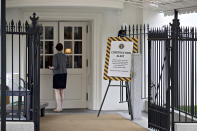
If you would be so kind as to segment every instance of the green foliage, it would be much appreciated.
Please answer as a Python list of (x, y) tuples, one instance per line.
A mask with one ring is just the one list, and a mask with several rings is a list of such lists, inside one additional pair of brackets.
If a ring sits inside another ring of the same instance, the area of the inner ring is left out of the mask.
[[(180, 106), (180, 110), (188, 113), (191, 113), (191, 106)], [(197, 116), (197, 105), (195, 105), (194, 108), (194, 115)]]

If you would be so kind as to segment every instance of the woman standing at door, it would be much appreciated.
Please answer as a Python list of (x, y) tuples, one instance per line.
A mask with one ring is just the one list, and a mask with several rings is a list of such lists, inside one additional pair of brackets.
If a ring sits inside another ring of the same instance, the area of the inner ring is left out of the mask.
[(56, 46), (56, 48), (58, 52), (58, 53), (53, 56), (53, 66), (49, 66), (49, 69), (52, 70), (53, 70), (53, 87), (55, 91), (55, 92), (57, 107), (57, 108), (53, 110), (56, 112), (61, 112), (62, 110), (64, 95), (64, 90), (66, 87), (67, 76), (66, 61), (66, 56), (62, 53), (63, 47), (64, 46), (60, 43), (59, 42)]

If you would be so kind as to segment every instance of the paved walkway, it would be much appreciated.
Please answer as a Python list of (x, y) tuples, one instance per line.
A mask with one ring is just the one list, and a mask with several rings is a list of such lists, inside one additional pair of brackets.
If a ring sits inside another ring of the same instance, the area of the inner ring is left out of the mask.
[[(50, 115), (55, 115), (59, 114), (63, 115), (68, 114), (95, 114), (96, 117), (97, 111), (90, 110), (84, 109), (67, 109), (69, 110), (64, 110), (64, 111), (60, 113), (56, 113), (51, 110), (46, 110), (46, 116), (47, 114)], [(142, 127), (147, 129), (147, 130), (152, 131), (151, 129), (148, 129), (148, 116), (147, 113), (142, 113), (142, 118), (140, 119), (135, 120), (131, 121)], [(117, 114), (129, 120), (130, 118), (130, 114), (129, 116), (128, 111), (102, 111), (101, 114), (102, 117), (102, 114)]]

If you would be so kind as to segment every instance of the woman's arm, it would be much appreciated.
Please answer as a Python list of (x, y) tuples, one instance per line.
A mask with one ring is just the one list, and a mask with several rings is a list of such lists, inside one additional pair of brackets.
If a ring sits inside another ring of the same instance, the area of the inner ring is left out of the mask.
[(53, 58), (53, 66), (54, 68), (52, 69), (56, 70), (58, 67), (57, 58), (58, 57), (54, 55)]
[(57, 57), (53, 56), (53, 60), (52, 65), (54, 66), (49, 66), (49, 69), (52, 70), (56, 70), (57, 68)]

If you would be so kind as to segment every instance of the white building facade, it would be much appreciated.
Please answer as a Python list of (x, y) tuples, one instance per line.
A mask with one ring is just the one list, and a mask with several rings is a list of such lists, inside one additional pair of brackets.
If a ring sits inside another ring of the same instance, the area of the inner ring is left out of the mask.
[[(47, 69), (50, 64), (51, 57), (55, 52), (55, 45), (59, 42), (64, 43), (65, 47), (69, 46), (72, 50), (72, 53), (68, 57), (70, 64), (68, 70), (68, 77), (67, 88), (65, 91), (65, 99), (64, 108), (86, 108), (94, 110), (97, 110), (99, 107), (108, 82), (103, 79), (104, 60), (107, 38), (113, 36), (117, 36), (122, 24), (143, 24), (143, 9), (132, 5), (126, 4), (122, 1), (104, 0), (99, 0), (91, 1), (85, 0), (71, 1), (67, 0), (53, 1), (50, 0), (34, 1), (27, 0), (23, 1), (7, 0), (7, 20), (15, 19), (15, 21), (20, 20), (28, 20), (32, 13), (36, 12), (40, 19), (40, 23), (44, 26), (43, 33), (44, 31), (41, 48), (45, 51), (41, 55), (42, 63), (44, 67), (41, 68), (41, 101), (49, 102), (49, 108), (55, 108), (55, 100), (52, 85), (52, 72)], [(123, 110), (127, 109), (127, 104), (118, 104), (119, 100), (119, 88), (115, 87), (111, 87), (103, 108), (109, 110)], [(140, 53), (135, 56), (141, 64), (141, 55)], [(7, 62), (8, 67), (7, 69), (10, 73), (9, 63), (9, 59)], [(77, 32), (80, 38), (74, 38), (76, 34)], [(64, 28), (70, 30), (70, 32), (65, 32)], [(75, 61), (80, 61), (75, 65)], [(9, 54), (9, 45), (7, 49)], [(17, 74), (17, 66), (15, 71)], [(137, 74), (143, 73), (141, 71)], [(143, 80), (136, 80), (141, 82)], [(140, 86), (134, 88), (141, 88)], [(54, 35), (52, 36), (46, 36), (48, 35)]]
[[(117, 36), (121, 26), (124, 25), (135, 24), (133, 25), (146, 23), (152, 26), (160, 26), (168, 24), (172, 19), (172, 17), (165, 17), (157, 11), (153, 11), (148, 9), (144, 9), (136, 4), (125, 2), (122, 0), (60, 0), (56, 1), (52, 0), (7, 0), (7, 21), (14, 19), (15, 21), (20, 20), (24, 21), (29, 19), (29, 15), (30, 17), (34, 11), (39, 16), (39, 20), (43, 27), (43, 34), (41, 38), (41, 101), (50, 103), (49, 104), (48, 108), (55, 108), (55, 99), (52, 84), (53, 79), (52, 72), (48, 68), (49, 65), (50, 67), (52, 55), (56, 53), (55, 49), (55, 45), (59, 42), (63, 43), (65, 51), (68, 47), (71, 51), (67, 50), (68, 66), (68, 73), (67, 88), (65, 91), (64, 109), (77, 108), (85, 108), (93, 110), (98, 110), (103, 96), (109, 81), (103, 80), (103, 76), (105, 53), (107, 38), (110, 37)], [(132, 92), (131, 91), (133, 109), (134, 113), (134, 118), (139, 118), (143, 109), (144, 100), (140, 99), (142, 98), (143, 88), (145, 88), (146, 77), (142, 77), (148, 73), (144, 72), (145, 64), (144, 60), (148, 57), (145, 57), (144, 50), (133, 55), (132, 69), (134, 74), (131, 84)], [(106, 110), (127, 110), (128, 107), (126, 103), (122, 104), (119, 104), (119, 87), (111, 87), (107, 96), (103, 109)], [(9, 57), (10, 57), (9, 52), (10, 48), (7, 44), (7, 72), (11, 72)], [(25, 44), (20, 48), (25, 52)], [(17, 72), (18, 67), (14, 67), (14, 72)], [(22, 62), (25, 66), (25, 61), (23, 58)], [(143, 49), (144, 45), (140, 45), (142, 49)], [(22, 73), (25, 74), (25, 68)], [(22, 53), (24, 58), (25, 53)], [(16, 63), (18, 58), (15, 58)], [(15, 52), (17, 54), (17, 48)]]

